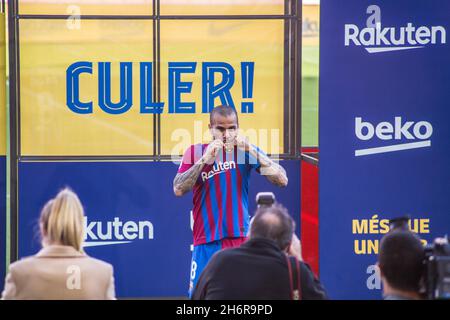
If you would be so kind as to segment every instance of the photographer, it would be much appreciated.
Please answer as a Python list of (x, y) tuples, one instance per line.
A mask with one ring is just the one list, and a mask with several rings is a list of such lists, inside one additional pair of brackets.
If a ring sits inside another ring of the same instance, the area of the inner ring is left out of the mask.
[(383, 295), (385, 300), (414, 300), (422, 298), (419, 292), (422, 278), (424, 273), (424, 266), (425, 250), (419, 238), (413, 233), (407, 230), (397, 230), (395, 229), (386, 234), (381, 241), (378, 260), (378, 264), (383, 285)]
[[(200, 276), (198, 283), (194, 290), (193, 299), (209, 300), (228, 299), (318, 299), (327, 299), (324, 289), (306, 264), (300, 261), (301, 256), (300, 243), (294, 232), (294, 222), (283, 206), (276, 204), (272, 206), (263, 206), (259, 207), (250, 225), (249, 240), (237, 248), (220, 251), (214, 255)], [(300, 274), (300, 281), (298, 281), (298, 274)], [(288, 259), (288, 255), (294, 256)], [(296, 270), (295, 264), (299, 267)]]

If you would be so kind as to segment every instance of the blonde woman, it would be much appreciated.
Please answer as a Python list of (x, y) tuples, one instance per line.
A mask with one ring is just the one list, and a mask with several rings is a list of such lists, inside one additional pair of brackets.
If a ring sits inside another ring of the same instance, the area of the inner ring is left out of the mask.
[(60, 191), (55, 198), (47, 202), (42, 210), (40, 218), (40, 229), (43, 249), (34, 256), (25, 258), (10, 265), (9, 272), (6, 278), (2, 299), (99, 299), (115, 299), (115, 293), (113, 271), (112, 265), (85, 255), (82, 248), (84, 235), (84, 211), (78, 196), (68, 188)]

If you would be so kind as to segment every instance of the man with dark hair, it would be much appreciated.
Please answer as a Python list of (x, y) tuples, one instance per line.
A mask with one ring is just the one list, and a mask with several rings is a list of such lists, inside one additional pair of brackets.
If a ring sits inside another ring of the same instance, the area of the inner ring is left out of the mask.
[(211, 123), (212, 125), (215, 121), (216, 116), (219, 116), (224, 118), (232, 116), (235, 116), (236, 122), (238, 125), (238, 116), (236, 111), (234, 108), (227, 106), (220, 106), (213, 108), (210, 113), (210, 126), (209, 126), (211, 129)]
[(380, 274), (383, 284), (383, 295), (385, 300), (401, 300), (422, 299), (419, 292), (420, 284), (424, 271), (424, 264), (425, 250), (419, 238), (411, 232), (406, 230), (393, 230), (385, 235), (382, 239), (380, 246), (378, 261), (378, 265), (380, 270)]
[(193, 225), (194, 247), (192, 257), (189, 290), (190, 296), (199, 275), (213, 254), (219, 250), (238, 246), (244, 242), (246, 238), (249, 224), (248, 203), (248, 187), (250, 175), (252, 169), (263, 175), (272, 183), (278, 186), (283, 187), (287, 185), (288, 179), (285, 171), (281, 166), (270, 159), (262, 150), (251, 144), (243, 137), (238, 134), (238, 116), (234, 108), (227, 106), (218, 106), (211, 111), (209, 129), (214, 140), (208, 144), (199, 144), (190, 146), (185, 152), (181, 163), (173, 182), (173, 188), (176, 196), (181, 196), (193, 189)]
[[(281, 299), (288, 300), (293, 298), (294, 283), (298, 283), (298, 274), (300, 274), (300, 293), (301, 299), (326, 299), (325, 290), (306, 264), (301, 261), (301, 254), (300, 243), (294, 232), (294, 222), (283, 206), (276, 204), (271, 207), (262, 207), (258, 209), (251, 223), (249, 235), (249, 239), (239, 247), (218, 252), (213, 256), (200, 276), (192, 298), (210, 300), (233, 299), (241, 300), (266, 299)], [(298, 259), (299, 271), (292, 267), (291, 261)], [(289, 255), (296, 258), (288, 258)]]

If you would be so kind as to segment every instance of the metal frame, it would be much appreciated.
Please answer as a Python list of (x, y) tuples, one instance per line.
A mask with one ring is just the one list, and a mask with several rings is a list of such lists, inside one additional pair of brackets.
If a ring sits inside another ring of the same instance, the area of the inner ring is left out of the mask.
[(306, 152), (301, 154), (301, 160), (307, 161), (306, 162), (314, 165), (317, 166), (319, 165), (319, 153), (317, 152)]
[[(157, 91), (159, 82), (157, 73), (159, 69), (159, 64), (157, 60), (157, 48), (158, 44), (157, 37), (157, 25), (156, 16), (153, 15), (152, 17), (153, 29), (152, 27), (153, 37), (153, 47), (152, 45), (153, 53), (153, 73), (152, 77), (153, 81), (152, 85), (153, 87), (153, 102), (158, 102)], [(153, 114), (153, 157), (157, 157), (157, 146), (159, 143), (157, 140), (158, 133), (157, 126), (157, 119), (156, 114)], [(152, 1), (152, 11), (154, 15), (157, 10), (156, 5), (156, 1)]]
[(286, 7), (289, 7), (289, 13), (297, 18), (294, 20), (289, 20), (289, 33), (290, 35), (288, 39), (289, 43), (285, 47), (285, 51), (289, 51), (289, 65), (288, 63), (290, 74), (285, 83), (285, 87), (288, 83), (290, 103), (285, 104), (285, 108), (289, 108), (289, 132), (288, 134), (285, 126), (285, 134), (289, 135), (285, 138), (285, 145), (288, 140), (290, 155), (299, 159), (301, 150), (301, 43), (302, 25), (301, 21), (302, 13), (302, 8), (301, 1), (295, 1), (287, 1)]
[[(161, 48), (160, 25), (160, 20), (283, 20), (285, 28), (284, 37), (284, 83), (283, 87), (284, 115), (284, 130), (283, 134), (284, 152), (277, 156), (281, 159), (289, 159), (298, 160), (302, 157), (300, 153), (301, 145), (301, 34), (302, 29), (301, 16), (301, 0), (285, 0), (285, 15), (160, 15), (160, 0), (153, 0), (152, 5), (152, 15), (81, 15), (79, 19), (88, 20), (153, 20), (153, 61), (154, 65), (153, 78), (154, 102), (161, 102), (161, 65), (160, 52)], [(167, 161), (173, 159), (171, 155), (161, 155), (161, 114), (153, 114), (153, 154), (146, 155), (126, 156), (21, 156), (20, 117), (20, 60), (19, 21), (30, 19), (69, 19), (71, 15), (47, 15), (19, 14), (19, 0), (10, 0), (8, 10), (9, 41), (10, 95), (10, 184), (10, 197), (11, 219), (10, 223), (11, 237), (11, 244), (10, 253), (12, 262), (18, 258), (17, 243), (18, 213), (18, 162), (51, 161)]]
[(10, 164), (10, 262), (17, 260), (18, 254), (17, 245), (18, 231), (17, 233), (18, 225), (18, 147), (19, 149), (17, 132), (18, 126), (18, 117), (19, 111), (16, 107), (20, 96), (18, 91), (19, 89), (18, 55), (16, 42), (18, 29), (17, 26), (18, 24), (15, 16), (17, 0), (13, 0), (8, 2), (8, 31), (9, 53), (9, 102), (10, 142), (9, 158)]
[(295, 15), (297, 18), (295, 21), (293, 28), (295, 29), (294, 34), (292, 38), (294, 41), (293, 49), (296, 57), (294, 64), (295, 69), (293, 79), (295, 83), (295, 91), (294, 89), (295, 100), (293, 108), (294, 108), (294, 125), (295, 133), (294, 131), (295, 143), (294, 141), (295, 154), (294, 154), (296, 158), (300, 158), (302, 142), (301, 127), (302, 119), (301, 96), (302, 88), (301, 83), (302, 83), (301, 79), (302, 69), (301, 70), (302, 62), (302, 43), (301, 45), (302, 37), (302, 0), (297, 0), (293, 3), (295, 7)]
[[(79, 19), (92, 20), (150, 20), (154, 19), (158, 20), (241, 20), (269, 20), (274, 19), (278, 20), (291, 19), (296, 19), (296, 15), (159, 15), (159, 0), (156, 6), (157, 10), (157, 15), (80, 15)], [(44, 20), (53, 19), (65, 20), (73, 17), (70, 15), (33, 15), (27, 14), (21, 15), (19, 14), (15, 16), (19, 19), (46, 19)]]
[[(156, 95), (156, 102), (161, 102), (161, 76), (160, 78), (161, 72), (161, 63), (160, 54), (161, 50), (160, 27), (160, 0), (153, 1), (154, 4), (156, 1), (156, 11), (154, 11), (154, 15), (156, 12), (156, 30), (154, 30), (156, 33), (156, 62), (155, 66), (156, 76), (157, 90), (155, 91)], [(156, 128), (158, 133), (157, 136), (157, 157), (160, 161), (161, 151), (161, 114), (156, 114)]]

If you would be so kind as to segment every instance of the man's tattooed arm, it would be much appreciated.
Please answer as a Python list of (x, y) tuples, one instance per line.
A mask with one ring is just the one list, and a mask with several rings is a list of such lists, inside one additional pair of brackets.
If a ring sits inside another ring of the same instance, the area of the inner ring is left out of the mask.
[(205, 164), (204, 160), (201, 159), (186, 171), (182, 173), (178, 173), (175, 177), (173, 181), (173, 186), (175, 196), (181, 196), (188, 192), (192, 189), (200, 174)]
[(285, 187), (288, 183), (288, 178), (285, 169), (280, 165), (265, 155), (260, 153), (251, 146), (249, 146), (249, 152), (252, 156), (256, 158), (261, 165), (260, 171), (262, 175), (266, 176), (266, 177), (271, 183), (280, 187)]
[(215, 140), (209, 144), (203, 156), (190, 168), (186, 171), (182, 173), (178, 173), (175, 177), (173, 183), (173, 188), (175, 196), (181, 196), (188, 192), (192, 189), (196, 182), (205, 164), (213, 164), (219, 150), (223, 149), (223, 142), (220, 140)]

